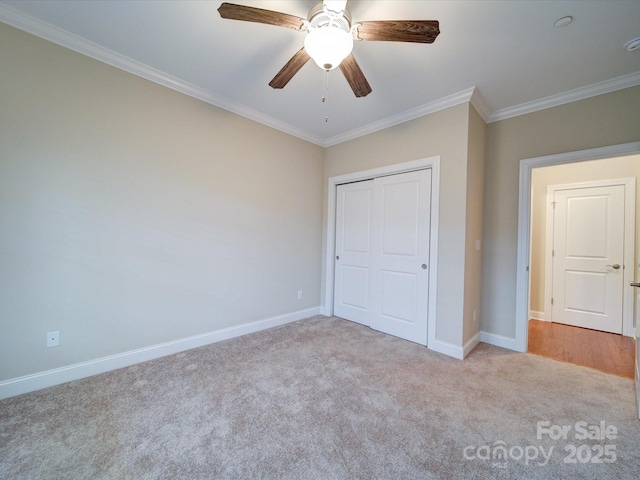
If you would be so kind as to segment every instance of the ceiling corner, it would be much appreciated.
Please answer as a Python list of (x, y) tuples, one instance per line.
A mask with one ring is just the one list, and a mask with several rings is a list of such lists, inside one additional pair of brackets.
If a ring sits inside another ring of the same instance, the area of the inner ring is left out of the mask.
[(478, 113), (486, 123), (489, 123), (489, 119), (491, 115), (489, 108), (486, 103), (478, 88), (473, 86), (473, 89), (470, 100), (471, 105), (473, 105)]

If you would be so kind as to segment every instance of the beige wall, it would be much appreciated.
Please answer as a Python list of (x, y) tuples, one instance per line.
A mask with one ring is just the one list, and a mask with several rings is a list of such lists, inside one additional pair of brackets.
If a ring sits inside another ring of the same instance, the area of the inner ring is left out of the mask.
[[(467, 190), (465, 260), (464, 326), (463, 339), (463, 344), (469, 342), (474, 336), (480, 332), (482, 263), (481, 246), (480, 250), (476, 249), (476, 241), (482, 241), (484, 181), (485, 170), (486, 134), (486, 124), (473, 107), (469, 105), (469, 133), (467, 178), (468, 186)], [(474, 310), (476, 314), (474, 321)]]
[[(471, 314), (480, 307), (481, 330), (513, 338), (515, 330), (515, 295), (519, 161), (523, 159), (640, 140), (640, 86), (486, 125), (468, 103), (325, 149), (216, 108), (0, 24), (0, 314), (0, 381), (316, 306), (320, 304), (322, 241), (328, 177), (434, 156), (441, 157), (437, 340), (460, 347), (479, 332)], [(50, 330), (60, 330), (61, 347), (45, 349), (44, 334)], [(475, 250), (475, 240), (482, 234), (482, 254)], [(297, 290), (305, 291), (304, 301), (296, 300)], [(477, 280), (482, 271), (482, 296)]]
[[(479, 224), (474, 224), (473, 218), (477, 218), (478, 212), (468, 218), (467, 206), (467, 172), (476, 174), (482, 163), (482, 143), (478, 138), (484, 127), (484, 123), (470, 104), (463, 104), (442, 111), (328, 148), (325, 153), (324, 190), (325, 206), (328, 180), (331, 177), (439, 155), (441, 160), (440, 169), (440, 197), (438, 253), (438, 284), (436, 340), (460, 347), (463, 343), (463, 324), (466, 290), (471, 288), (472, 280), (465, 284), (467, 254), (475, 256), (475, 246), (469, 251), (470, 244), (467, 240), (467, 220), (478, 231)], [(483, 194), (480, 185), (472, 182), (471, 195), (476, 202)], [(469, 147), (470, 118), (472, 118), (473, 145)], [(473, 152), (473, 161), (468, 166), (468, 158)], [(474, 288), (479, 291), (479, 283)]]
[[(24, 33), (0, 23), (0, 381), (309, 308), (319, 306), (322, 214), (322, 148), (211, 106)], [(45, 333), (51, 330), (60, 330), (60, 347), (45, 349)], [(297, 301), (297, 290), (304, 290), (304, 300)]]
[(521, 159), (640, 141), (640, 87), (635, 87), (489, 124), (487, 130), (487, 147), (484, 207), (484, 227), (482, 319), (482, 330), (491, 333), (511, 338), (515, 336), (516, 265), (518, 209), (519, 167)]
[[(545, 284), (546, 217), (547, 211), (547, 186), (610, 179), (633, 178), (640, 179), (640, 155), (633, 155), (624, 157), (537, 168), (532, 170), (532, 217), (531, 240), (530, 285), (530, 310), (541, 313), (545, 316), (545, 304), (544, 300)], [(636, 216), (640, 219), (640, 193), (636, 189)], [(640, 227), (640, 221), (636, 220), (636, 228)], [(633, 268), (632, 264), (626, 268)]]

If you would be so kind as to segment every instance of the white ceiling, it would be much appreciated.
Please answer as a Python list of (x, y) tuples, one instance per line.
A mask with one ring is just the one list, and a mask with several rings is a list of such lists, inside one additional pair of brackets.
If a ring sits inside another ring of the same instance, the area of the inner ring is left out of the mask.
[[(301, 48), (305, 33), (273, 26), (222, 19), (216, 11), (222, 1), (125, 1), (113, 0), (58, 1), (0, 0), (0, 20), (118, 67), (313, 142), (327, 146), (443, 108), (471, 99), (488, 122), (640, 83), (640, 49), (629, 53), (623, 48), (626, 42), (640, 35), (640, 0), (570, 1), (486, 1), (350, 0), (348, 5), (354, 21), (374, 20), (439, 19), (441, 34), (432, 45), (389, 42), (356, 42), (353, 52), (374, 91), (366, 97), (356, 99), (339, 70), (330, 71), (327, 103), (322, 103), (324, 72), (310, 61), (283, 90), (272, 90), (267, 84), (293, 54)], [(306, 17), (316, 0), (236, 0), (232, 2)], [(575, 20), (565, 28), (554, 28), (554, 21), (569, 14)]]

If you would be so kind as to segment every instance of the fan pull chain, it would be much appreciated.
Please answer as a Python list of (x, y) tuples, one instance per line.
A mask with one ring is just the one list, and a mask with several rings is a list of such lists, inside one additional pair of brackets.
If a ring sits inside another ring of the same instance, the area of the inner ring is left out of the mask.
[[(322, 101), (326, 106), (326, 100), (328, 95), (329, 83), (329, 70), (325, 70), (324, 87), (324, 93), (322, 97)], [(325, 123), (328, 123), (328, 115), (325, 115)], [(326, 111), (327, 107), (325, 107)]]

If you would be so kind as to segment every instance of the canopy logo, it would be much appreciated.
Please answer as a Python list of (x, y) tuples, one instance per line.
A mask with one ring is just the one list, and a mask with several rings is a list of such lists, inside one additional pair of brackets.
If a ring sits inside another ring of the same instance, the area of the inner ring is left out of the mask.
[(526, 446), (512, 446), (508, 448), (504, 441), (500, 440), (491, 445), (484, 445), (476, 447), (472, 445), (465, 447), (463, 454), (465, 459), (470, 460), (478, 459), (486, 461), (490, 460), (494, 462), (493, 466), (499, 468), (507, 468), (508, 464), (507, 460), (523, 461), (527, 466), (531, 462), (536, 461), (539, 466), (547, 465), (555, 448), (551, 446), (546, 453), (543, 446), (528, 445)]
[[(565, 443), (562, 447), (565, 453), (562, 462), (566, 464), (586, 463), (595, 464), (615, 463), (617, 459), (616, 446), (608, 442), (617, 439), (618, 433), (617, 427), (604, 421), (592, 424), (586, 421), (579, 421), (569, 425), (553, 424), (549, 421), (538, 421), (536, 425), (536, 439), (542, 443), (565, 441), (590, 442), (581, 444)], [(469, 445), (464, 448), (463, 455), (466, 460), (476, 460), (491, 462), (491, 466), (495, 468), (508, 468), (510, 461), (522, 462), (526, 465), (533, 464), (540, 466), (545, 466), (550, 462), (556, 445), (516, 445), (508, 446), (504, 440), (499, 440), (490, 445)]]

